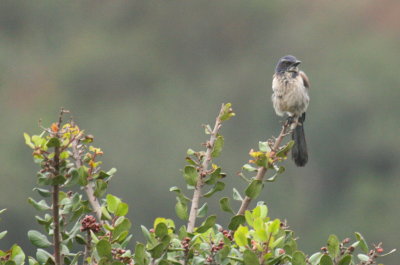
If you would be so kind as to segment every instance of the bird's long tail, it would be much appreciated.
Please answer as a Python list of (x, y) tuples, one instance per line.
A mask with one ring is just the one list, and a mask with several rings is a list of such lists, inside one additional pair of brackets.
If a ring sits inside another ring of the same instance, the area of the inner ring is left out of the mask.
[(301, 167), (305, 166), (308, 161), (308, 157), (307, 146), (304, 131), (304, 129), (305, 113), (303, 113), (301, 117), (299, 117), (297, 127), (293, 130), (292, 135), (292, 139), (295, 142), (293, 147), (292, 148), (292, 158), (297, 166)]

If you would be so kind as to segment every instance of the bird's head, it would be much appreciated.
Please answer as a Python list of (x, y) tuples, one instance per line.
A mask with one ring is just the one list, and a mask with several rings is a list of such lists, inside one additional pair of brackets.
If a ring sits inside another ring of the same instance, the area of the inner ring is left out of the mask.
[(287, 55), (287, 56), (282, 57), (278, 62), (276, 66), (275, 71), (276, 73), (291, 72), (297, 72), (299, 71), (298, 66), (301, 62), (302, 61), (297, 60), (297, 58), (291, 55)]

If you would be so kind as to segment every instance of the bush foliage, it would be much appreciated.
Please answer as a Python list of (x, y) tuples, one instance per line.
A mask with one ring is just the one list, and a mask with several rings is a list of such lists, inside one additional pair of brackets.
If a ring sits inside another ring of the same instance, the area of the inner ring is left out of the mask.
[[(348, 238), (341, 240), (334, 235), (329, 236), (326, 245), (315, 253), (308, 255), (298, 249), (297, 238), (286, 221), (271, 218), (266, 203), (260, 200), (252, 210), (249, 206), (260, 195), (265, 184), (275, 181), (285, 170), (283, 164), (293, 144), (292, 140), (282, 145), (284, 138), (289, 132), (289, 125), (285, 123), (279, 136), (259, 143), (258, 150), (250, 150), (251, 160), (243, 166), (240, 175), (247, 184), (243, 192), (233, 189), (232, 198), (227, 197), (219, 198), (220, 210), (232, 214), (230, 222), (225, 227), (217, 223), (217, 215), (209, 215), (207, 202), (202, 201), (216, 197), (225, 187), (225, 175), (221, 167), (213, 163), (213, 159), (221, 155), (224, 144), (224, 139), (220, 132), (223, 123), (234, 116), (230, 103), (222, 105), (213, 127), (205, 125), (205, 132), (210, 138), (204, 145), (204, 150), (198, 151), (188, 149), (186, 158), (187, 164), (182, 171), (187, 190), (177, 186), (169, 188), (176, 194), (176, 204), (175, 208), (177, 217), (187, 222), (186, 226), (176, 227), (174, 220), (160, 217), (155, 219), (152, 227), (140, 226), (146, 242), (139, 242), (132, 248), (130, 231), (132, 224), (126, 216), (130, 207), (118, 197), (107, 193), (109, 183), (116, 173), (116, 169), (103, 170), (100, 158), (104, 155), (101, 149), (93, 145), (94, 137), (78, 127), (72, 120), (64, 122), (64, 117), (68, 111), (61, 110), (59, 120), (48, 127), (42, 127), (42, 132), (38, 135), (24, 134), (25, 142), (33, 151), (33, 160), (40, 168), (37, 174), (37, 185), (34, 189), (43, 199), (37, 201), (31, 197), (27, 200), (40, 214), (34, 218), (43, 227), (42, 231), (30, 230), (27, 234), (30, 241), (37, 249), (35, 257), (26, 257), (23, 251), (18, 245), (14, 245), (8, 250), (0, 252), (0, 265), (25, 264), (27, 259), (30, 265), (55, 264), (113, 264), (164, 265), (171, 264), (276, 265), (280, 264), (305, 265), (344, 265), (355, 264), (359, 265), (376, 264), (376, 259), (391, 253), (384, 253), (381, 243), (370, 246), (360, 233), (356, 233), (353, 241)], [(241, 205), (237, 212), (231, 207), (231, 199), (239, 201)], [(6, 235), (7, 231), (0, 232), (0, 239)], [(200, 225), (195, 224), (202, 220)]]

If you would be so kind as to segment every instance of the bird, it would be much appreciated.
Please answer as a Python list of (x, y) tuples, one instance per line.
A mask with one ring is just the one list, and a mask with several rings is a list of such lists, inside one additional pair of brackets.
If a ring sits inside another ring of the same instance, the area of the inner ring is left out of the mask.
[(310, 100), (309, 93), (310, 83), (308, 77), (303, 71), (299, 70), (300, 61), (295, 56), (287, 55), (281, 58), (280, 58), (276, 66), (272, 84), (272, 101), (274, 109), (277, 115), (280, 116), (288, 115), (288, 121), (290, 124), (290, 128), (292, 131), (292, 139), (294, 142), (291, 153), (292, 153), (292, 158), (297, 167), (304, 167), (308, 161), (308, 156), (307, 145), (304, 132), (304, 125), (306, 113)]

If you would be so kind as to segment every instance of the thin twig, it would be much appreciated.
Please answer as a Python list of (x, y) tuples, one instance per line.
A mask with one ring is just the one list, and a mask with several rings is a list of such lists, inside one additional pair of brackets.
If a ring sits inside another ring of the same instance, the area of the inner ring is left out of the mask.
[[(89, 181), (87, 185), (83, 186), (88, 198), (88, 200), (93, 210), (96, 215), (98, 222), (102, 223), (101, 217), (102, 215), (101, 208), (100, 204), (98, 200), (94, 195), (94, 193), (93, 184)], [(76, 138), (72, 143), (72, 147), (73, 157), (75, 160), (75, 164), (76, 168), (80, 168), (82, 165), (82, 163), (80, 151), (78, 147), (80, 139), (80, 137), (76, 137)]]
[(189, 217), (187, 227), (187, 232), (191, 233), (194, 231), (195, 223), (198, 211), (201, 194), (202, 187), (204, 186), (204, 177), (208, 174), (208, 170), (212, 156), (212, 152), (214, 148), (214, 144), (218, 136), (218, 132), (222, 125), (221, 117), (224, 112), (224, 104), (222, 104), (219, 114), (216, 119), (214, 127), (211, 133), (210, 139), (206, 144), (207, 149), (201, 165), (195, 189), (193, 195), (190, 213), (189, 212)]
[[(285, 122), (278, 137), (276, 139), (272, 148), (272, 152), (276, 153), (278, 150), (285, 136), (289, 134), (288, 131), (290, 124), (289, 122)], [(250, 197), (246, 196), (243, 200), (241, 205), (236, 215), (244, 215), (244, 214), (252, 200)], [(257, 173), (254, 179), (257, 180), (262, 181), (268, 169), (264, 166), (260, 166), (257, 171)]]
[(90, 264), (87, 262), (87, 258), (91, 255), (91, 246), (92, 242), (91, 242), (92, 240), (90, 230), (87, 230), (87, 241), (85, 247), (84, 257), (83, 258), (84, 264)]

